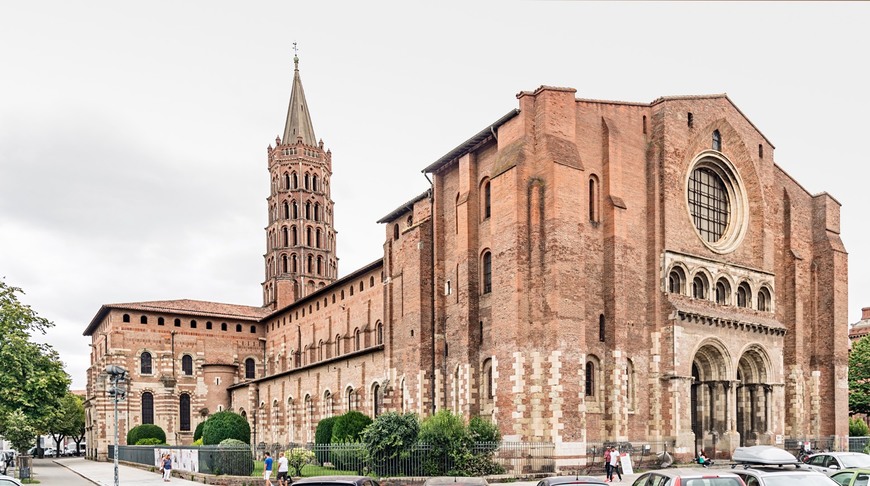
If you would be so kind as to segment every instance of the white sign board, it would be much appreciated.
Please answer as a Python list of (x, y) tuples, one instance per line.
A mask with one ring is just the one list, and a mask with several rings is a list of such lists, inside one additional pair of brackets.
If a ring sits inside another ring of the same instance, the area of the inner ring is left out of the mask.
[(629, 453), (624, 453), (620, 455), (620, 462), (622, 466), (622, 471), (624, 475), (629, 475), (634, 474), (633, 469), (631, 458)]

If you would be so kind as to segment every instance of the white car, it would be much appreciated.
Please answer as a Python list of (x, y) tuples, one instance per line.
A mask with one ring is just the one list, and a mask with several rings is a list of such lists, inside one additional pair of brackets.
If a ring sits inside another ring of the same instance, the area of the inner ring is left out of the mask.
[(811, 455), (807, 461), (809, 469), (825, 473), (829, 473), (848, 468), (870, 468), (870, 455), (856, 452), (825, 452)]
[(12, 477), (3, 475), (0, 475), (0, 486), (22, 486), (22, 483), (20, 482), (16, 479)]

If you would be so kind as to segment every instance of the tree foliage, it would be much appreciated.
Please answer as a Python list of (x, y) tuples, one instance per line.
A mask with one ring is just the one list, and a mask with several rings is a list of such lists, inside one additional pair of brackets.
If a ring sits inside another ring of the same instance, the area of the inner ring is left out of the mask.
[(128, 431), (126, 444), (131, 445), (138, 445), (141, 440), (146, 439), (157, 439), (161, 444), (166, 442), (166, 435), (162, 428), (153, 424), (142, 424), (132, 428)]
[(4, 432), (4, 436), (12, 445), (15, 450), (22, 454), (35, 444), (37, 431), (31, 424), (26, 415), (22, 411), (18, 410), (10, 413), (6, 416)]
[(363, 430), (372, 423), (372, 419), (359, 411), (350, 411), (342, 415), (338, 416), (332, 426), (332, 434), (331, 443), (341, 443), (354, 442), (358, 441)]
[[(338, 417), (327, 417), (318, 422), (315, 433), (315, 444), (328, 444), (332, 441), (333, 426)], [(328, 450), (317, 449), (316, 456), (317, 461), (322, 464), (328, 460)]]
[(202, 433), (203, 445), (210, 445), (219, 444), (224, 440), (230, 438), (236, 439), (248, 444), (250, 443), (250, 426), (247, 421), (240, 415), (230, 411), (222, 411), (211, 415), (204, 423)]
[(849, 388), (849, 411), (853, 414), (866, 414), (870, 413), (870, 339), (864, 337), (852, 343), (852, 350), (849, 356), (849, 370), (848, 374)]
[(83, 432), (85, 425), (85, 413), (81, 397), (67, 392), (61, 399), (51, 418), (48, 425), (47, 432), (51, 435), (55, 442), (55, 455), (58, 456), (62, 453), (61, 444), (66, 437), (74, 437)]
[(305, 465), (312, 463), (315, 457), (313, 452), (303, 448), (294, 448), (285, 452), (285, 456), (288, 460), (288, 466), (294, 469), (296, 476), (302, 476), (302, 470)]
[(856, 417), (850, 417), (849, 422), (849, 435), (852, 437), (865, 437), (870, 435), (870, 428), (863, 418)]
[(54, 325), (18, 300), (18, 295), (24, 293), (21, 289), (7, 285), (5, 281), (0, 280), (0, 435), (7, 435), (7, 423), (14, 428), (20, 424), (19, 416), (14, 419), (15, 423), (10, 422), (12, 412), (19, 411), (26, 417), (28, 424), (38, 432), (46, 432), (60, 400), (67, 392), (70, 380), (56, 351), (50, 345), (31, 342), (31, 333), (43, 333)]
[(401, 452), (410, 450), (412, 446), (416, 444), (420, 428), (419, 420), (416, 415), (411, 413), (401, 414), (394, 412), (389, 412), (380, 415), (371, 425), (367, 427), (361, 435), (362, 441), (366, 444), (369, 454), (373, 457), (385, 459), (391, 459), (399, 456)]

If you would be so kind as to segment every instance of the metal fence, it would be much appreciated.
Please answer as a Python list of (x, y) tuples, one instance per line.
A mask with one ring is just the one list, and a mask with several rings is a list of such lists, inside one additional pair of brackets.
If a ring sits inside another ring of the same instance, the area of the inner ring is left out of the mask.
[(674, 447), (673, 441), (649, 441), (617, 442), (612, 441), (608, 442), (587, 442), (587, 462), (584, 473), (604, 473), (605, 469), (604, 460), (605, 447), (615, 447), (621, 453), (630, 453), (634, 469), (654, 469), (660, 467), (663, 454), (673, 451)]
[[(118, 446), (118, 460), (139, 464), (158, 467), (159, 454), (169, 453), (172, 460), (173, 468), (186, 471), (218, 475), (222, 474), (248, 476), (254, 471), (254, 459), (251, 448), (247, 446), (226, 445), (216, 446)], [(114, 448), (109, 446), (109, 459), (114, 458), (113, 453)]]

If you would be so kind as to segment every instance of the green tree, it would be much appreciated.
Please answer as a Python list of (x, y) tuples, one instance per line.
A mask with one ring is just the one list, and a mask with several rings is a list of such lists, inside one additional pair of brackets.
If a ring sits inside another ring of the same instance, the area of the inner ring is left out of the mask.
[(378, 416), (376, 420), (363, 431), (360, 438), (366, 446), (367, 453), (377, 473), (383, 475), (399, 473), (409, 473), (405, 471), (393, 471), (386, 469), (389, 464), (408, 463), (404, 461), (393, 461), (398, 458), (403, 459), (410, 457), (413, 447), (417, 442), (420, 426), (417, 415), (411, 413), (401, 414), (394, 412), (388, 412)]
[(447, 409), (442, 409), (435, 414), (426, 418), (421, 425), (419, 436), (419, 442), (432, 446), (424, 463), (427, 475), (442, 475), (447, 473), (450, 465), (455, 464), (464, 458), (464, 454), (470, 450), (471, 442), (471, 437), (462, 417)]
[(302, 476), (302, 470), (305, 465), (312, 463), (315, 457), (314, 453), (304, 448), (295, 448), (285, 452), (285, 456), (288, 460), (288, 466), (293, 468), (296, 472), (296, 476)]
[(201, 439), (202, 437), (202, 433), (204, 425), (204, 421), (202, 421), (196, 426), (193, 437), (194, 441), (194, 442)]
[(327, 417), (318, 422), (315, 433), (315, 444), (321, 446), (317, 448), (316, 455), (317, 461), (322, 464), (328, 461), (329, 454), (329, 450), (328, 446), (331, 442), (334, 424), (338, 417)]
[(130, 429), (127, 434), (126, 441), (127, 445), (138, 445), (141, 440), (146, 439), (156, 439), (160, 441), (158, 443), (166, 443), (166, 435), (164, 430), (160, 427), (154, 424), (141, 424)]
[(849, 422), (849, 435), (852, 437), (865, 437), (870, 435), (870, 428), (867, 424), (862, 418), (856, 417), (850, 417)]
[(865, 337), (852, 343), (852, 350), (849, 356), (849, 369), (848, 373), (849, 389), (849, 409), (851, 414), (866, 414), (870, 413), (870, 340)]
[(81, 398), (69, 392), (67, 392), (61, 399), (50, 420), (48, 425), (47, 432), (51, 435), (55, 442), (55, 455), (59, 456), (61, 452), (61, 444), (66, 437), (72, 437), (78, 435), (84, 428), (85, 418), (85, 414)]
[(13, 425), (10, 413), (20, 411), (37, 433), (46, 431), (60, 400), (67, 392), (70, 380), (57, 353), (49, 345), (32, 342), (30, 335), (36, 333), (45, 333), (53, 324), (19, 301), (18, 295), (23, 293), (21, 289), (7, 285), (5, 281), (0, 280), (0, 435), (7, 435), (7, 423), (14, 427), (19, 423), (17, 417)]
[(20, 453), (24, 453), (35, 444), (36, 440), (37, 430), (31, 425), (27, 416), (22, 411), (18, 410), (10, 413), (6, 416), (4, 434), (5, 439), (9, 441), (16, 450)]
[(238, 414), (228, 411), (222, 411), (211, 415), (204, 423), (202, 433), (203, 445), (210, 445), (219, 444), (224, 440), (230, 438), (236, 439), (248, 444), (250, 443), (250, 426), (245, 418)]

